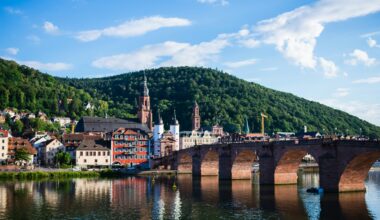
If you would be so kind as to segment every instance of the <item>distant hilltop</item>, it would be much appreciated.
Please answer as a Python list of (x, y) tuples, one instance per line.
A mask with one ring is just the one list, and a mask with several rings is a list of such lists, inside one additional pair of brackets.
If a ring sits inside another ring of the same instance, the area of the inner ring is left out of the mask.
[[(374, 125), (342, 111), (334, 109), (318, 103), (304, 99), (288, 93), (281, 92), (264, 87), (255, 83), (249, 82), (215, 69), (195, 67), (168, 67), (128, 73), (109, 77), (79, 79), (57, 78), (11, 61), (0, 59), (0, 109), (11, 107), (28, 110), (32, 112), (42, 111), (51, 116), (61, 116), (76, 119), (88, 115), (104, 117), (106, 115), (124, 119), (137, 118), (138, 104), (138, 99), (145, 74), (147, 78), (154, 121), (157, 116), (158, 109), (165, 122), (171, 122), (174, 108), (177, 113), (177, 118), (183, 129), (190, 130), (192, 126), (190, 118), (194, 101), (198, 103), (201, 108), (202, 127), (210, 127), (215, 124), (221, 124), (227, 132), (238, 132), (243, 130), (244, 125), (248, 123), (250, 130), (260, 132), (260, 114), (265, 113), (268, 117), (265, 122), (265, 130), (270, 134), (274, 132), (296, 132), (307, 126), (310, 131), (317, 131), (327, 134), (337, 133), (360, 134), (372, 137), (380, 137), (380, 127)], [(165, 124), (166, 128), (170, 124)]]

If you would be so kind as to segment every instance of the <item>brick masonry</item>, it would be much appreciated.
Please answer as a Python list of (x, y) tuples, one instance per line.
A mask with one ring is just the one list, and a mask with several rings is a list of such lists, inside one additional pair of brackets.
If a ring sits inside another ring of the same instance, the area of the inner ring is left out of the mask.
[(331, 192), (361, 191), (365, 190), (364, 182), (370, 168), (374, 162), (380, 158), (380, 142), (372, 141), (346, 141), (342, 140), (336, 141), (326, 140), (322, 140), (301, 141), (297, 142), (293, 141), (288, 141), (265, 143), (260, 142), (207, 145), (187, 149), (176, 152), (168, 158), (163, 158), (156, 163), (170, 163), (172, 169), (176, 169), (180, 172), (192, 172), (193, 176), (219, 176), (219, 179), (251, 179), (251, 177), (253, 163), (258, 160), (260, 168), (260, 184), (296, 184), (298, 178), (297, 174), (298, 168), (302, 158), (308, 153), (314, 157), (319, 165), (320, 185), (325, 191)]

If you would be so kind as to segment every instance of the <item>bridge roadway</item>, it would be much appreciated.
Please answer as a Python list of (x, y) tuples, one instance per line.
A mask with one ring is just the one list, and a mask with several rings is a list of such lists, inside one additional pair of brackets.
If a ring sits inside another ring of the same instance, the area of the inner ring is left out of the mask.
[(300, 140), (269, 142), (257, 142), (202, 145), (174, 152), (170, 155), (155, 160), (155, 166), (163, 165), (168, 169), (176, 170), (180, 173), (192, 173), (193, 176), (202, 176), (217, 175), (221, 179), (250, 179), (252, 175), (252, 166), (255, 161), (259, 163), (260, 175), (260, 184), (296, 184), (298, 179), (297, 172), (302, 159), (307, 153), (314, 157), (319, 166), (319, 170), (320, 186), (327, 192), (365, 191), (365, 180), (370, 169), (373, 163), (380, 158), (380, 141), (372, 141), (338, 140), (324, 139), (317, 139), (313, 140)]

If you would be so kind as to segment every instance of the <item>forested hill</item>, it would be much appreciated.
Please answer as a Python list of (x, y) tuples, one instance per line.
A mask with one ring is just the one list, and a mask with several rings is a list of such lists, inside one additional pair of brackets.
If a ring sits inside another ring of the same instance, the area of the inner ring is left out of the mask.
[(25, 110), (34, 113), (40, 111), (44, 112), (49, 116), (67, 116), (73, 118), (78, 118), (85, 114), (90, 114), (85, 109), (85, 104), (89, 102), (102, 104), (102, 102), (91, 97), (88, 93), (81, 89), (77, 89), (59, 81), (55, 78), (47, 74), (44, 74), (38, 71), (28, 67), (20, 65), (12, 61), (0, 59), (0, 110), (9, 107), (17, 108), (19, 110)]
[[(305, 125), (311, 130), (329, 133), (333, 133), (336, 127), (338, 132), (346, 132), (359, 134), (362, 127), (362, 134), (380, 138), (380, 128), (347, 113), (290, 94), (269, 89), (254, 83), (248, 82), (217, 70), (207, 68), (187, 67), (172, 67), (147, 70), (145, 72), (148, 79), (148, 86), (150, 90), (150, 95), (155, 118), (159, 107), (166, 126), (170, 123), (175, 108), (182, 130), (191, 128), (191, 113), (194, 100), (198, 102), (201, 112), (202, 126), (210, 126), (216, 123), (222, 124), (227, 131), (239, 131), (247, 117), (250, 127), (255, 131), (260, 131), (260, 112), (266, 113), (269, 117), (265, 123), (267, 132), (284, 131), (298, 131)], [(86, 91), (94, 97), (108, 101), (109, 107), (108, 114), (118, 117), (127, 118), (135, 116), (137, 109), (137, 100), (143, 79), (143, 72), (139, 71), (110, 77), (90, 79), (58, 79), (63, 83)]]

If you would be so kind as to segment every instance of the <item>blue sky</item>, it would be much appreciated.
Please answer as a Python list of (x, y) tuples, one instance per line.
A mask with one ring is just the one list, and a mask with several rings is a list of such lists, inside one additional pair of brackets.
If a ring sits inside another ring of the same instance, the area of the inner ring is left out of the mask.
[(56, 76), (81, 77), (98, 77), (112, 75), (137, 70), (162, 66), (203, 66), (221, 69), (233, 75), (277, 90), (284, 91), (343, 110), (380, 126), (380, 0), (333, 0), (311, 1), (290, 0), (276, 1), (231, 0), (121, 1), (80, 0), (54, 1), (43, 0), (31, 1), (0, 0), (0, 56), (27, 65)]

